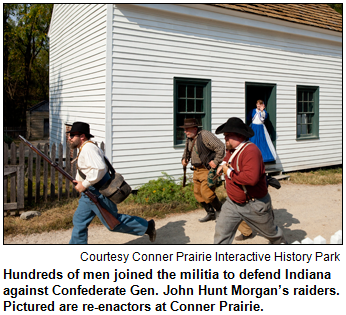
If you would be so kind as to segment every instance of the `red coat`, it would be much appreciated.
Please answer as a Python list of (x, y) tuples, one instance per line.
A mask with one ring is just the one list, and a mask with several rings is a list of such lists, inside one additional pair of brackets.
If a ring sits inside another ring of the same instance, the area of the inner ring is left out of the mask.
[[(246, 202), (246, 197), (242, 185), (245, 185), (250, 198), (263, 198), (268, 192), (266, 180), (265, 168), (261, 152), (255, 144), (251, 144), (241, 151), (241, 155), (239, 157), (239, 173), (236, 166), (237, 160), (237, 156), (234, 157), (231, 163), (231, 167), (235, 169), (230, 173), (231, 178), (230, 180), (226, 174), (226, 189), (228, 197), (236, 203), (242, 203)], [(232, 152), (227, 150), (224, 160), (228, 163)]]

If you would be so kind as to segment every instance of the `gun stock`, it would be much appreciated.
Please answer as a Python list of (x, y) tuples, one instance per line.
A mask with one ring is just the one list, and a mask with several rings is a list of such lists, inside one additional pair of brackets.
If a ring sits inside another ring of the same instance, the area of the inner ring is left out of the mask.
[(106, 209), (101, 206), (96, 196), (88, 190), (84, 191), (84, 192), (91, 201), (95, 203), (95, 204), (99, 210), (102, 216), (112, 231), (118, 224), (119, 226), (120, 222)]
[[(88, 190), (87, 190), (83, 192), (85, 193), (85, 195), (93, 202), (94, 202), (97, 207), (99, 210), (102, 216), (112, 231), (118, 224), (119, 226), (120, 222), (106, 209), (101, 206), (98, 200), (97, 196)], [(42, 152), (38, 149), (22, 136), (18, 137), (31, 149), (39, 155), (44, 159), (53, 167), (69, 180), (75, 185), (77, 185), (78, 184), (74, 182), (74, 178), (60, 167), (56, 162), (54, 162)]]

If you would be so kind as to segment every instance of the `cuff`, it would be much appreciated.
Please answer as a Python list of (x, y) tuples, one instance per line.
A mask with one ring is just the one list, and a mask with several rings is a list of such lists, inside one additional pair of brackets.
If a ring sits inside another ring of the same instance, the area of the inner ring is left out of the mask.
[(82, 184), (87, 190), (91, 185), (91, 183), (89, 181), (85, 180), (83, 182), (82, 180)]
[(222, 165), (224, 165), (228, 162), (224, 161), (223, 161), (219, 164)]
[(230, 180), (231, 178), (231, 173), (234, 169), (231, 167), (229, 167), (227, 171), (227, 175)]

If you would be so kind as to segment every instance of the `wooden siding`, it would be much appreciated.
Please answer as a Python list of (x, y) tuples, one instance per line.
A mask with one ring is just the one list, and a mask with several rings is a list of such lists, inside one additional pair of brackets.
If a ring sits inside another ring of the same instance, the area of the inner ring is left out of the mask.
[[(124, 175), (131, 186), (140, 185), (160, 176), (162, 171), (177, 177), (182, 176), (182, 167), (180, 163), (183, 148), (173, 147), (173, 77), (212, 79), (212, 132), (232, 115), (245, 119), (245, 82), (269, 83), (277, 85), (277, 165), (287, 171), (337, 164), (342, 164), (342, 66), (341, 43), (280, 32), (265, 30), (141, 7), (123, 4), (114, 6), (113, 26), (112, 105), (112, 157), (114, 168)], [(296, 85), (319, 86), (319, 140), (296, 141)]]
[(105, 75), (106, 69), (106, 22), (107, 6), (103, 4), (55, 4), (49, 36), (50, 36), (50, 142), (57, 143), (64, 142), (65, 132), (65, 123), (72, 123), (76, 121), (84, 121), (92, 125), (92, 133), (97, 141), (104, 141), (105, 133), (105, 109), (106, 79)]
[(33, 112), (27, 111), (26, 119), (27, 121), (27, 133), (26, 135), (27, 139), (43, 139), (44, 137), (44, 120), (49, 118), (49, 112)]

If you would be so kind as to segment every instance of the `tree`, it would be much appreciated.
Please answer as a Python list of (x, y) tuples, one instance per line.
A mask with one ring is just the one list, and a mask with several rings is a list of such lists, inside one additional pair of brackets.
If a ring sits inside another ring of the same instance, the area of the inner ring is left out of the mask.
[(48, 41), (47, 34), (53, 7), (53, 4), (4, 4), (4, 98), (5, 124), (12, 124), (25, 126), (26, 111), (32, 105), (48, 96)]
[(342, 8), (343, 4), (342, 3), (338, 3), (336, 4), (328, 4), (329, 6), (342, 15)]

